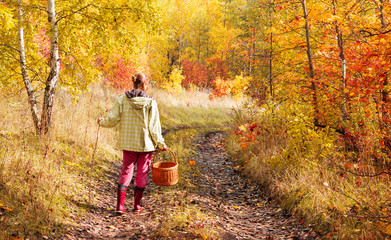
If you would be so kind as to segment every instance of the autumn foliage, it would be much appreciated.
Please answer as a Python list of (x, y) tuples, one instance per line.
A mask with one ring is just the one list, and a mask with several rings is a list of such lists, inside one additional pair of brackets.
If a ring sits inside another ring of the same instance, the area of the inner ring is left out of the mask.
[(201, 62), (194, 62), (190, 60), (184, 60), (180, 63), (182, 63), (183, 69), (183, 73), (185, 77), (185, 78), (182, 82), (183, 86), (188, 88), (192, 84), (199, 87), (206, 87), (209, 85), (209, 81), (207, 68), (206, 64), (205, 64)]
[(103, 84), (106, 84), (120, 90), (129, 89), (133, 89), (133, 84), (131, 80), (132, 77), (137, 71), (134, 64), (130, 61), (126, 61), (120, 56), (114, 56), (111, 60), (106, 62), (99, 58), (97, 59), (98, 66), (103, 74)]
[[(130, 1), (58, 1), (55, 7), (58, 19), (53, 24), (58, 30), (58, 42), (49, 40), (54, 32), (48, 24), (47, 3), (52, 1), (0, 1), (0, 32), (0, 91), (17, 93), (30, 83), (27, 93), (38, 92), (52, 85), (47, 81), (57, 73), (59, 85), (80, 96), (93, 81), (112, 86), (119, 91), (131, 88), (131, 76), (138, 71), (146, 71), (151, 77), (151, 82), (172, 93), (178, 93), (186, 89), (199, 89), (211, 93), (210, 98), (217, 98), (228, 95), (252, 98), (236, 112), (237, 120), (233, 125), (232, 147), (238, 159), (242, 159), (246, 168), (274, 190), (281, 199), (288, 201), (289, 210), (296, 211), (318, 224), (330, 224), (323, 229), (333, 229), (340, 238), (359, 238), (376, 239), (391, 236), (390, 184), (391, 167), (391, 3), (387, 0), (306, 0), (288, 1), (266, 0), (240, 0), (220, 1), (216, 0)], [(43, 101), (31, 99), (24, 102), (31, 104), (32, 116), (43, 111), (32, 106)], [(50, 45), (58, 45), (59, 57), (50, 61), (54, 52)], [(21, 67), (22, 58), (19, 54), (26, 50), (26, 68)], [(55, 87), (53, 83), (47, 99), (54, 100)], [(24, 48), (19, 42), (24, 27)], [(0, 210), (9, 207), (4, 201), (0, 203)], [(59, 69), (50, 66), (50, 62), (59, 64)], [(24, 77), (20, 69), (25, 69)]]

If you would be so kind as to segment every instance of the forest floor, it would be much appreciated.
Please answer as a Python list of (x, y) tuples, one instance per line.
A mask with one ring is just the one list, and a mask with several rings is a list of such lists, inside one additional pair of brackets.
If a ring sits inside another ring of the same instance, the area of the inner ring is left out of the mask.
[[(319, 239), (318, 234), (300, 220), (290, 216), (266, 195), (260, 188), (244, 177), (240, 176), (238, 169), (225, 151), (224, 140), (225, 132), (209, 132), (196, 139), (197, 151), (193, 157), (197, 168), (197, 173), (180, 180), (187, 181), (190, 186), (186, 191), (175, 192), (176, 196), (164, 194), (161, 188), (152, 183), (148, 184), (142, 202), (149, 214), (139, 215), (132, 212), (133, 192), (129, 189), (126, 201), (127, 215), (118, 216), (114, 213), (116, 201), (116, 192), (118, 175), (120, 171), (121, 165), (113, 166), (112, 175), (106, 181), (102, 181), (96, 189), (96, 201), (86, 216), (77, 221), (77, 227), (69, 231), (64, 235), (64, 239), (210, 239), (214, 238), (231, 240), (238, 239)], [(190, 216), (186, 216), (190, 222), (180, 224), (176, 227), (174, 236), (161, 234), (164, 230), (168, 214), (175, 214), (191, 206), (192, 204), (202, 211), (214, 217), (195, 222), (191, 222)], [(215, 230), (215, 237), (197, 236), (186, 228), (200, 228), (209, 227)], [(172, 211), (162, 211), (168, 208)]]

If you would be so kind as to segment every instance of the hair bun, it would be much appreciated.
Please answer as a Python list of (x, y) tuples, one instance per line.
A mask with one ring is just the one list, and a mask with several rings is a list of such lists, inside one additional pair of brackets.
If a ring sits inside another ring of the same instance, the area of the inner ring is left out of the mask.
[(145, 84), (148, 84), (148, 78), (142, 73), (140, 72), (132, 76), (132, 78), (131, 78), (135, 89), (140, 88), (141, 88), (145, 86)]

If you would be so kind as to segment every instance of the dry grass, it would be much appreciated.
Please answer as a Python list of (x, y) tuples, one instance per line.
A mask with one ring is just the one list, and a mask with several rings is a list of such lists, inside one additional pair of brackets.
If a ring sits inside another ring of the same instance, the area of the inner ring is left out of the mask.
[[(59, 89), (56, 94), (51, 132), (50, 136), (41, 139), (35, 135), (25, 91), (12, 96), (0, 98), (0, 108), (2, 113), (0, 117), (0, 156), (1, 160), (0, 167), (0, 239), (15, 237), (20, 238), (42, 238), (42, 236), (55, 236), (65, 231), (74, 224), (74, 220), (88, 208), (90, 192), (93, 200), (96, 191), (89, 186), (94, 186), (94, 182), (105, 176), (112, 163), (120, 158), (119, 151), (115, 148), (117, 131), (101, 129), (97, 153), (93, 163), (91, 160), (98, 129), (96, 122), (97, 117), (105, 115), (106, 110), (110, 109), (118, 95), (112, 90), (101, 87), (91, 87), (90, 91), (79, 96), (76, 100), (64, 90)], [(162, 124), (165, 129), (176, 128), (222, 127), (227, 125), (230, 119), (230, 109), (235, 100), (209, 101), (207, 93), (183, 93), (179, 96), (168, 95), (158, 89), (153, 89), (150, 93), (159, 103)], [(194, 129), (189, 131), (173, 132), (167, 136), (170, 148), (179, 153), (180, 161), (185, 161), (195, 150), (188, 147), (189, 142), (196, 134)], [(179, 170), (183, 173), (187, 171), (186, 164), (180, 164), (184, 167)], [(188, 186), (179, 186), (184, 191)]]
[(231, 109), (239, 106), (243, 103), (244, 99), (236, 99), (229, 96), (218, 98), (210, 99), (210, 92), (206, 91), (190, 91), (182, 90), (181, 92), (172, 94), (168, 94), (162, 89), (156, 88), (152, 88), (148, 93), (158, 100), (161, 104), (169, 106), (177, 106), (198, 107), (206, 109), (209, 108), (227, 108)]
[[(0, 189), (0, 199), (3, 206), (1, 210), (0, 239), (14, 236), (36, 238), (43, 235), (55, 235), (64, 230), (64, 226), (73, 224), (72, 220), (82, 209), (78, 206), (83, 205), (87, 206), (89, 187), (88, 189), (92, 152), (95, 141), (97, 128), (96, 119), (99, 113), (109, 105), (106, 100), (116, 96), (105, 96), (101, 89), (95, 89), (99, 91), (94, 94), (90, 92), (80, 97), (77, 104), (72, 103), (74, 99), (63, 91), (59, 90), (56, 96), (52, 130), (50, 136), (43, 138), (36, 136), (32, 123), (27, 101), (24, 92), (13, 96), (0, 99), (1, 110), (4, 114), (0, 120), (1, 128), (0, 136), (1, 156), (0, 175), (1, 182)], [(96, 156), (93, 176), (99, 176), (105, 169), (105, 163), (115, 158), (115, 152), (112, 148), (114, 141), (114, 134), (110, 132), (103, 132), (100, 141), (100, 145), (103, 150)]]
[(227, 127), (232, 118), (232, 108), (237, 106), (242, 101), (236, 99), (227, 97), (209, 100), (209, 93), (205, 92), (189, 92), (183, 91), (174, 95), (165, 93), (162, 89), (152, 89), (149, 93), (158, 101), (161, 121), (164, 123), (162, 128), (171, 129), (196, 128)]
[[(305, 106), (285, 105), (274, 109), (244, 108), (237, 111), (237, 120), (233, 127), (237, 131), (246, 123), (257, 123), (258, 125), (253, 132), (256, 136), (252, 143), (248, 143), (244, 149), (238, 141), (243, 136), (231, 131), (228, 147), (233, 155), (238, 157), (238, 163), (243, 166), (244, 172), (269, 189), (271, 195), (280, 200), (284, 207), (290, 212), (305, 220), (328, 237), (340, 239), (387, 239), (386, 229), (389, 225), (391, 209), (391, 183), (389, 175), (382, 175), (378, 177), (360, 177), (342, 170), (334, 163), (338, 163), (343, 167), (346, 160), (340, 152), (335, 133), (329, 130), (320, 131), (313, 128)], [(366, 173), (371, 171), (367, 168)]]

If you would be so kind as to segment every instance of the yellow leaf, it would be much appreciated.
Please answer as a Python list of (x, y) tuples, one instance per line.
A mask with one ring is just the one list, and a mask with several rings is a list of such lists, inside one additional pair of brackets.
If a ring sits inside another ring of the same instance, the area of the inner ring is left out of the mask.
[(391, 224), (390, 224), (386, 227), (385, 232), (386, 234), (391, 235)]
[(245, 131), (246, 131), (246, 126), (245, 125), (241, 125), (239, 128), (240, 130)]
[(356, 94), (354, 92), (349, 92), (351, 93), (348, 95), (353, 96)]
[(348, 93), (349, 91), (346, 87), (344, 90), (344, 93)]
[(13, 209), (7, 207), (3, 207), (3, 209), (10, 211), (13, 211)]
[(234, 206), (235, 210), (236, 209), (240, 208), (238, 206)]
[(208, 237), (205, 235), (202, 236), (203, 240), (206, 240)]

